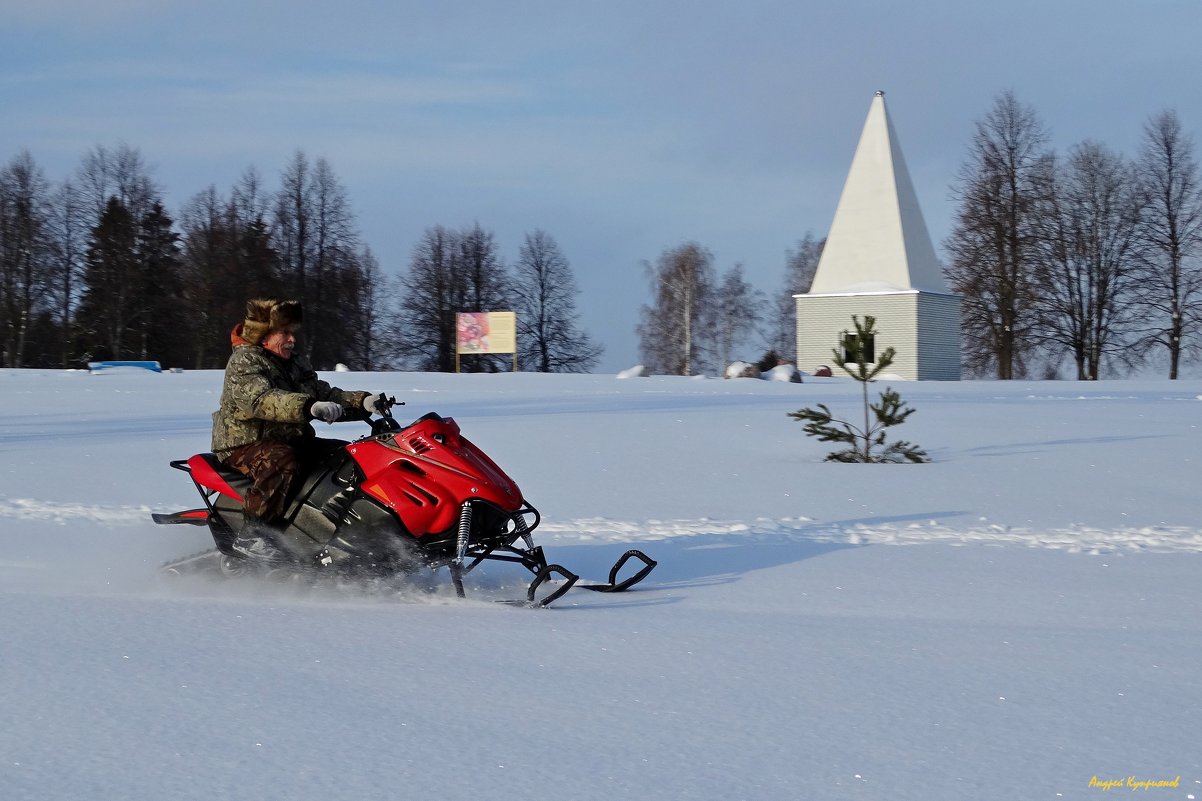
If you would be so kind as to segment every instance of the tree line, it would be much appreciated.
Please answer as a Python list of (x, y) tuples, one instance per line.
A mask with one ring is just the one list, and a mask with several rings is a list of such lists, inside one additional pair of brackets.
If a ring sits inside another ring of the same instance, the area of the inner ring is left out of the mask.
[[(588, 372), (603, 352), (579, 326), (576, 302), (578, 293), (571, 265), (552, 236), (540, 229), (527, 234), (513, 267), (503, 264), (494, 235), (477, 223), (456, 231), (439, 225), (428, 227), (412, 255), (407, 276), (386, 276), (369, 246), (362, 240), (347, 192), (327, 160), (294, 153), (271, 190), (255, 168), (248, 168), (227, 194), (212, 185), (191, 197), (172, 218), (138, 149), (123, 145), (91, 149), (70, 178), (53, 184), (26, 150), (0, 169), (0, 365), (7, 367), (79, 367), (91, 360), (135, 359), (197, 369), (222, 367), (229, 355), (231, 328), (243, 318), (247, 298), (276, 296), (301, 300), (306, 308), (301, 348), (321, 370), (343, 363), (354, 369), (454, 369), (455, 313), (514, 309), (518, 314), (519, 366), (525, 371)], [(466, 370), (497, 370), (511, 360), (479, 355), (460, 366)]]
[(1202, 193), (1192, 138), (1184, 131), (1175, 110), (1152, 115), (1143, 126), (1139, 152), (1132, 159), (1088, 138), (1059, 155), (1048, 146), (1049, 132), (1035, 110), (1004, 91), (975, 126), (969, 149), (953, 187), (958, 206), (954, 227), (945, 244), (945, 275), (953, 291), (961, 295), (964, 366), (969, 375), (1000, 378), (1055, 377), (1066, 363), (1080, 380), (1098, 380), (1105, 368), (1120, 370), (1147, 363), (1167, 364), (1168, 377), (1176, 379), (1183, 363), (1198, 356), (1202, 340)]
[[(211, 186), (190, 198), (172, 218), (138, 150), (124, 145), (91, 149), (71, 178), (52, 184), (27, 151), (0, 168), (0, 354), (3, 367), (78, 366), (92, 359), (155, 359), (169, 366), (220, 368), (228, 356), (230, 327), (240, 319), (248, 296), (299, 298), (307, 307), (302, 348), (319, 368), (454, 370), (455, 313), (463, 311), (517, 310), (520, 370), (588, 373), (603, 351), (579, 326), (573, 268), (552, 236), (540, 229), (526, 234), (515, 263), (504, 263), (494, 234), (477, 223), (457, 229), (436, 225), (426, 228), (413, 250), (406, 275), (386, 275), (359, 232), (346, 190), (326, 160), (295, 152), (272, 189), (249, 167), (227, 194)], [(1005, 91), (978, 122), (951, 190), (958, 203), (952, 231), (944, 243), (945, 275), (952, 291), (963, 297), (961, 328), (965, 375), (1002, 378), (1056, 377), (1067, 363), (1079, 379), (1098, 379), (1104, 371), (1164, 361), (1170, 378), (1202, 353), (1202, 190), (1192, 141), (1171, 109), (1148, 118), (1138, 154), (1132, 160), (1096, 141), (1086, 139), (1061, 155), (1048, 147), (1049, 133), (1036, 111)], [(731, 361), (763, 348), (763, 370), (794, 353), (796, 330), (794, 294), (808, 292), (825, 242), (807, 233), (786, 255), (783, 285), (767, 295), (749, 284), (741, 263), (719, 272), (712, 252), (694, 240), (667, 249), (644, 267), (650, 291), (637, 328), (641, 358), (649, 372), (682, 375), (720, 373)], [(462, 360), (461, 370), (505, 370), (509, 359), (485, 355)]]
[[(1182, 365), (1202, 354), (1202, 191), (1193, 141), (1172, 109), (1152, 116), (1145, 122), (1139, 153), (1130, 159), (1094, 140), (1084, 140), (1061, 155), (1048, 147), (1049, 133), (1035, 110), (1003, 91), (975, 129), (952, 188), (957, 205), (952, 232), (944, 242), (944, 274), (952, 291), (962, 297), (961, 333), (964, 373), (972, 377), (1058, 377), (1067, 364), (1080, 380), (1097, 380), (1106, 368), (1114, 372), (1163, 363), (1170, 378), (1177, 379)], [(721, 371), (731, 359), (736, 341), (760, 340), (768, 349), (760, 365), (766, 369), (778, 355), (793, 354), (796, 327), (793, 294), (808, 292), (824, 243), (808, 235), (787, 253), (785, 286), (769, 298), (746, 284), (740, 264), (718, 275), (711, 252), (694, 241), (664, 251), (655, 264), (646, 263), (652, 301), (644, 306), (638, 332), (643, 360), (652, 372), (685, 375)]]
[(712, 252), (694, 240), (665, 250), (655, 262), (643, 264), (650, 288), (651, 302), (642, 306), (638, 332), (642, 363), (651, 373), (675, 375), (721, 374), (731, 362), (756, 352), (763, 352), (757, 363), (763, 371), (789, 360), (796, 348), (796, 318), (794, 294), (809, 292), (825, 242), (808, 233), (792, 248), (785, 251), (784, 281), (778, 290), (768, 295), (747, 282), (743, 265), (738, 263), (719, 274)]

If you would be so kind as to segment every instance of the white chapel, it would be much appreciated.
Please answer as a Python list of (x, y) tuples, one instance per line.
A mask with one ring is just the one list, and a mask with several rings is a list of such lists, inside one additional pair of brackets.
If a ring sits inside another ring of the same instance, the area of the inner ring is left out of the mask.
[(810, 372), (833, 361), (836, 347), (842, 352), (845, 336), (855, 331), (851, 316), (876, 318), (876, 333), (871, 348), (875, 355), (892, 346), (897, 352), (889, 372), (907, 380), (960, 380), (960, 298), (950, 293), (944, 280), (885, 104), (884, 91), (874, 96), (809, 293), (796, 295), (798, 368)]

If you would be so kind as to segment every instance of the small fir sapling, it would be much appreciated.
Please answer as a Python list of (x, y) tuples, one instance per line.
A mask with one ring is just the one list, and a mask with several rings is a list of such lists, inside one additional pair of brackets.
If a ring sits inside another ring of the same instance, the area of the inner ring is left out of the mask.
[(896, 391), (887, 387), (877, 403), (868, 403), (868, 385), (879, 374), (891, 365), (896, 352), (894, 348), (888, 348), (877, 357), (874, 364), (869, 362), (869, 350), (875, 334), (875, 317), (866, 316), (862, 324), (857, 316), (852, 317), (856, 333), (846, 338), (845, 347), (855, 365), (851, 366), (838, 347), (833, 352), (836, 363), (861, 384), (863, 395), (863, 428), (833, 417), (827, 405), (818, 404), (816, 409), (804, 408), (787, 415), (805, 424), (805, 433), (824, 442), (835, 442), (848, 446), (843, 449), (829, 453), (824, 460), (851, 463), (921, 463), (930, 461), (926, 453), (914, 444), (901, 440), (887, 444), (885, 430), (904, 422), (915, 410), (904, 403)]

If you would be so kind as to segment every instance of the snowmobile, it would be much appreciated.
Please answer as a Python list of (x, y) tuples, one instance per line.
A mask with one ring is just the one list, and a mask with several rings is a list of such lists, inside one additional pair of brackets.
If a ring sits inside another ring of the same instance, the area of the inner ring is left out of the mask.
[(657, 563), (639, 550), (627, 550), (613, 565), (606, 583), (579, 583), (579, 576), (561, 565), (550, 563), (531, 537), (542, 518), (514, 482), (493, 460), (463, 435), (454, 419), (431, 412), (402, 427), (391, 413), (395, 398), (385, 398), (378, 417), (367, 416), (371, 433), (335, 450), (329, 459), (300, 480), (286, 512), (287, 525), (272, 538), (282, 557), (265, 564), (241, 555), (230, 548), (244, 519), (242, 494), (252, 483), (245, 475), (223, 466), (212, 453), (201, 453), (169, 464), (189, 475), (205, 506), (173, 513), (151, 515), (156, 523), (208, 526), (216, 548), (165, 564), (162, 569), (173, 575), (212, 571), (224, 576), (263, 575), (298, 577), (330, 574), (341, 578), (412, 579), (419, 573), (447, 568), (457, 596), (465, 598), (464, 576), (488, 560), (518, 564), (533, 574), (525, 599), (509, 603), (544, 608), (573, 588), (607, 592), (624, 591), (644, 580)]

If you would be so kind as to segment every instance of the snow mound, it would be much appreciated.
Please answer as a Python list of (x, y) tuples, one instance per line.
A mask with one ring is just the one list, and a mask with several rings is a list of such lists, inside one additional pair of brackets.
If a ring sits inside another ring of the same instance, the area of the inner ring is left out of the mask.
[(728, 365), (724, 373), (725, 379), (746, 378), (760, 378), (760, 372), (755, 365), (742, 361), (736, 361)]
[(802, 379), (801, 375), (794, 364), (781, 364), (762, 374), (765, 380), (782, 382), (801, 383)]

